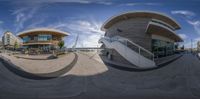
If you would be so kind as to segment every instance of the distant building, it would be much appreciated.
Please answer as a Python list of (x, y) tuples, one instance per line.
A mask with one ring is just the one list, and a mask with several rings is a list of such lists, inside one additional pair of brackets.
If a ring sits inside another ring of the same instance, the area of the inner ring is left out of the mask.
[(5, 32), (2, 38), (2, 43), (4, 47), (4, 48), (9, 49), (13, 49), (16, 42), (19, 46), (20, 45), (20, 41), (15, 35), (8, 31), (6, 32)]
[(22, 47), (24, 48), (36, 50), (36, 49), (41, 51), (41, 52), (45, 51), (49, 51), (54, 48), (59, 48), (58, 44), (59, 42), (64, 40), (64, 37), (70, 35), (66, 32), (62, 31), (53, 29), (45, 28), (36, 28), (38, 29), (33, 29), (25, 31), (18, 33), (18, 37), (19, 37), (23, 40)]
[(197, 51), (200, 52), (200, 41), (198, 41), (197, 44)]
[(1, 40), (0, 42), (0, 49), (4, 48), (3, 47), (3, 44)]

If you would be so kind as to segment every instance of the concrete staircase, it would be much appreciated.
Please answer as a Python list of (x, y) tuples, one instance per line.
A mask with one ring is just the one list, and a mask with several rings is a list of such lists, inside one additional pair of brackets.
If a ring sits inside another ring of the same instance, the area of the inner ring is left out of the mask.
[(118, 36), (116, 36), (111, 38), (107, 37), (104, 37), (99, 40), (99, 43), (103, 43), (106, 47), (106, 48), (110, 49), (114, 49), (123, 57), (131, 63), (141, 69), (152, 68), (156, 67), (154, 60), (154, 54), (135, 43), (125, 38)]

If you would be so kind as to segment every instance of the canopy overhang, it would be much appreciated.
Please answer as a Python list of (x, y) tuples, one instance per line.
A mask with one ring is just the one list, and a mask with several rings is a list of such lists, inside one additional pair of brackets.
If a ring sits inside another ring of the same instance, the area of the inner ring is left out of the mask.
[(159, 24), (153, 23), (154, 22), (150, 23), (149, 24), (147, 28), (147, 31), (145, 32), (152, 34), (161, 36), (174, 40), (174, 42), (183, 42), (183, 39), (172, 30), (166, 27)]
[(156, 12), (148, 11), (137, 11), (135, 12), (131, 12), (123, 13), (119, 15), (115, 16), (112, 17), (108, 20), (102, 25), (101, 30), (105, 31), (107, 29), (116, 23), (120, 21), (121, 21), (133, 18), (148, 18), (160, 20), (170, 25), (175, 29), (180, 29), (180, 25), (172, 18), (164, 14)]
[(21, 37), (29, 35), (43, 34), (51, 34), (63, 36), (68, 36), (69, 34), (69, 33), (62, 31), (54, 29), (44, 28), (39, 28), (37, 29), (33, 29), (21, 32), (17, 34), (19, 38), (20, 37)]

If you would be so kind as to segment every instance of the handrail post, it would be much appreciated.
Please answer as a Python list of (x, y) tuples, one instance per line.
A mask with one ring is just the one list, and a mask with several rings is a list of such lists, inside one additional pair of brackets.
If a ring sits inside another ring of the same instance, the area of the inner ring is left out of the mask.
[(141, 56), (140, 50), (141, 50), (139, 46), (139, 53)]
[[(133, 45), (138, 48), (138, 52), (140, 56), (141, 54), (141, 50), (143, 50), (145, 52), (147, 52), (145, 53), (149, 55), (153, 58), (150, 59), (154, 61), (154, 54), (148, 50), (133, 42), (126, 38), (120, 37), (121, 36), (116, 36), (109, 39), (112, 41), (118, 41), (122, 43), (128, 47), (128, 43), (132, 44)], [(143, 56), (145, 57), (145, 55), (141, 55)]]

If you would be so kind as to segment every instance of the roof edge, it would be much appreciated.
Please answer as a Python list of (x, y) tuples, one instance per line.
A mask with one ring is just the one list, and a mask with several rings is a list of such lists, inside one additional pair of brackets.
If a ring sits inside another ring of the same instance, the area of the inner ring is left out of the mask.
[(43, 31), (52, 31), (64, 34), (68, 36), (69, 35), (71, 35), (67, 32), (66, 32), (52, 28), (33, 28), (35, 29), (31, 29), (23, 31), (18, 33), (17, 36), (19, 36), (30, 32)]
[(138, 11), (133, 11), (123, 12), (119, 14), (115, 15), (111, 17), (107, 20), (106, 19), (106, 23), (105, 21), (101, 27), (102, 32), (103, 31), (107, 30), (103, 27), (105, 27), (105, 25), (113, 19), (118, 17), (119, 16), (126, 15), (124, 14), (138, 13), (149, 13), (156, 14), (167, 17), (168, 18), (174, 22), (174, 24), (175, 22), (178, 27), (175, 29), (181, 29), (181, 26), (180, 25), (175, 19), (168, 15), (164, 13), (154, 11), (142, 10), (136, 10)]

